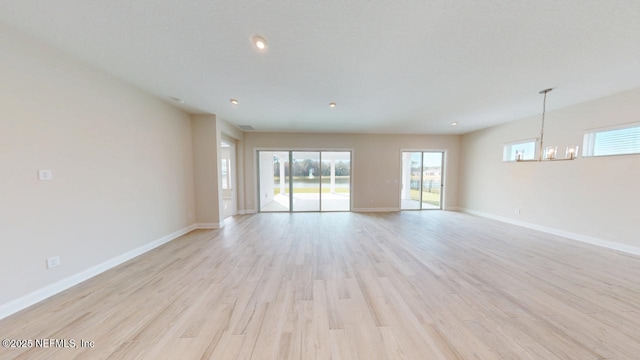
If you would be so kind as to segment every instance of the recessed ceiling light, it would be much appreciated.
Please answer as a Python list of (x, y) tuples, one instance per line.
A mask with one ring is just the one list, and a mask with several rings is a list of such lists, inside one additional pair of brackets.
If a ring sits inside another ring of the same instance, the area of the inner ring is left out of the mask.
[(179, 98), (175, 97), (170, 97), (168, 98), (178, 103), (183, 104), (185, 101)]
[(240, 102), (237, 101), (239, 100), (233, 99), (228, 100), (234, 105), (236, 105)]
[(450, 124), (452, 125), (450, 126), (458, 126), (458, 122), (454, 122)]
[(267, 48), (267, 43), (266, 39), (260, 36), (257, 35), (252, 38), (252, 42), (257, 49), (261, 51), (265, 51)]
[(334, 102), (332, 102), (328, 105), (332, 108), (335, 108), (336, 107), (336, 103)]

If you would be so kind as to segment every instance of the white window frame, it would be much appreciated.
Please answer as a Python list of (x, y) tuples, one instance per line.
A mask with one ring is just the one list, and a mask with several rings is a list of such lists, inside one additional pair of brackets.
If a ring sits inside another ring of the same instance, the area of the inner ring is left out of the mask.
[(521, 160), (533, 160), (537, 159), (539, 150), (538, 147), (539, 147), (538, 138), (529, 138), (531, 139), (526, 139), (504, 143), (503, 144), (503, 162), (516, 162), (517, 160), (515, 157), (511, 158), (513, 152), (513, 148), (518, 145), (521, 145), (530, 143), (534, 143), (534, 148), (533, 155), (526, 154), (526, 156)]
[(632, 128), (640, 128), (640, 122), (634, 122), (632, 123), (620, 124), (620, 125), (596, 128), (585, 130), (583, 134), (583, 146), (582, 157), (603, 157), (612, 156), (635, 155), (640, 154), (640, 150), (636, 152), (621, 153), (609, 154), (594, 155), (595, 148), (596, 134), (603, 133), (611, 131), (627, 129)]

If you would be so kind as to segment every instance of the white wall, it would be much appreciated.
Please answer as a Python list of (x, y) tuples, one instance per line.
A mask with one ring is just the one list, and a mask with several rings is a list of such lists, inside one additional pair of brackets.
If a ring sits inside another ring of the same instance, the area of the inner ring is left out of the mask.
[(399, 210), (400, 203), (401, 150), (446, 150), (445, 177), (445, 209), (457, 207), (458, 179), (458, 161), (460, 137), (439, 135), (379, 135), (357, 134), (331, 134), (259, 133), (248, 132), (244, 134), (245, 172), (245, 207), (253, 212), (257, 209), (256, 200), (257, 179), (256, 170), (256, 150), (274, 149), (280, 150), (313, 149), (317, 150), (342, 149), (353, 151), (352, 176), (353, 187), (352, 191), (353, 203), (352, 210), (358, 211)]
[[(640, 248), (640, 155), (633, 155), (590, 158), (579, 158), (573, 161), (518, 163), (502, 162), (503, 142), (539, 137), (540, 127), (540, 115), (468, 134), (462, 137), (462, 161), (460, 179), (460, 204), (462, 208), (504, 218), (602, 240)], [(545, 131), (545, 145), (558, 145), (560, 150), (571, 144), (582, 144), (583, 131), (587, 129), (640, 121), (640, 88), (555, 111), (547, 112)], [(521, 214), (515, 215), (515, 208), (520, 208)]]
[[(0, 261), (0, 307), (44, 287), (88, 269), (189, 226), (193, 222), (187, 215), (194, 212), (193, 164), (190, 117), (182, 111), (100, 71), (96, 70), (30, 38), (0, 26)], [(54, 178), (50, 181), (37, 181), (37, 169), (52, 169)], [(56, 255), (61, 257), (61, 266), (48, 270), (45, 266), (45, 259)]]

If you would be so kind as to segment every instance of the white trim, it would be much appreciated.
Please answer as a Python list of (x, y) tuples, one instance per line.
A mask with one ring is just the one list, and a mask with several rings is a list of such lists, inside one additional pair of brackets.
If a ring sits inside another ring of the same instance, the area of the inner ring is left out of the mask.
[(196, 225), (189, 226), (146, 244), (110, 259), (104, 262), (63, 279), (7, 303), (0, 305), (0, 320), (52, 296), (70, 288), (99, 274), (158, 247), (196, 229)]
[(400, 208), (353, 208), (352, 211), (353, 212), (396, 212), (400, 211)]
[(627, 253), (636, 255), (640, 255), (640, 247), (637, 247), (626, 245), (611, 241), (571, 232), (526, 222), (516, 220), (491, 214), (463, 208), (458, 208), (460, 212), (466, 213), (499, 221), (539, 231), (594, 245)]
[(219, 229), (224, 226), (224, 223), (198, 223), (194, 226), (198, 229)]

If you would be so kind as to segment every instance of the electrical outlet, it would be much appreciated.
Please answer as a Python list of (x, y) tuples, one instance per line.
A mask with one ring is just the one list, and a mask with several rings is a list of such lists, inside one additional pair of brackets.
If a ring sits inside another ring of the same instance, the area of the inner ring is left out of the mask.
[(46, 259), (47, 268), (49, 269), (59, 266), (61, 262), (59, 256), (56, 256)]
[(515, 209), (515, 214), (520, 214), (520, 209), (518, 208)]
[(50, 170), (38, 170), (38, 176), (39, 180), (52, 180), (53, 176), (52, 171)]

